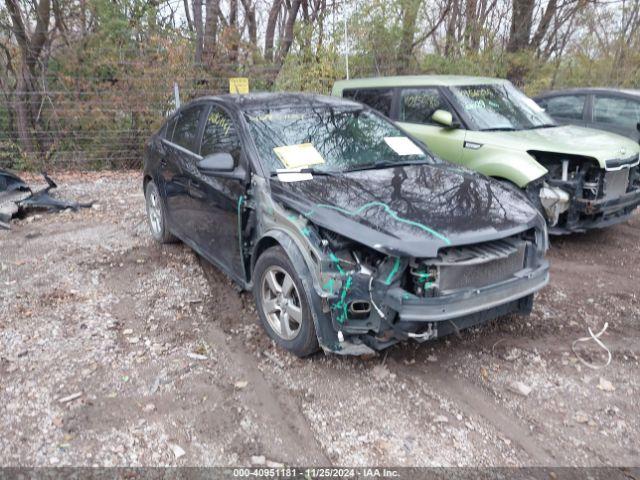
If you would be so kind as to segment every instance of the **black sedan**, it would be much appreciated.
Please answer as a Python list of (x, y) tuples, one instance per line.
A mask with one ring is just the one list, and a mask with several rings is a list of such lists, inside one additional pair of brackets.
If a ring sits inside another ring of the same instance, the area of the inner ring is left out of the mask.
[(640, 142), (640, 90), (632, 90), (605, 88), (582, 88), (568, 90), (550, 91), (535, 98), (536, 102), (559, 123), (577, 125), (604, 130), (619, 134)]
[(151, 234), (159, 243), (180, 239), (227, 274), (243, 288), (253, 290), (261, 323), (276, 343), (298, 355), (309, 355), (318, 349), (343, 354), (367, 354), (409, 338), (420, 342), (455, 332), (498, 316), (531, 311), (533, 294), (548, 282), (547, 238), (544, 220), (519, 192), (477, 174), (436, 159), (422, 145), (386, 119), (363, 105), (336, 98), (299, 94), (252, 94), (201, 98), (175, 112), (149, 142), (145, 154), (144, 189)]

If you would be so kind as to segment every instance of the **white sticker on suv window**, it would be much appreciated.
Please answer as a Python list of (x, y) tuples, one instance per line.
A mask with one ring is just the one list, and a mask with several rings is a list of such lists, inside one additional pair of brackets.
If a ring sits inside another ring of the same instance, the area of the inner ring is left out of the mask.
[(300, 144), (272, 148), (274, 152), (286, 168), (303, 168), (313, 165), (322, 164), (326, 163), (323, 157), (311, 143)]
[(385, 141), (391, 149), (395, 151), (398, 155), (402, 156), (415, 155), (424, 155), (423, 151), (410, 139), (407, 137), (384, 137)]

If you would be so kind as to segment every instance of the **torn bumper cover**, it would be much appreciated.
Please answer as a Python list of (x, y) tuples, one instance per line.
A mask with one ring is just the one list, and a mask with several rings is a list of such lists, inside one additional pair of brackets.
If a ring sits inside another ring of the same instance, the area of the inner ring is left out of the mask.
[(585, 217), (593, 217), (588, 221), (584, 220), (580, 226), (586, 229), (589, 228), (599, 228), (621, 222), (629, 218), (635, 208), (640, 206), (640, 187), (637, 189), (624, 194), (617, 198), (593, 200), (585, 199), (576, 199), (574, 210)]
[(444, 336), (512, 313), (529, 314), (533, 304), (533, 294), (545, 286), (549, 279), (549, 265), (541, 254), (546, 247), (541, 233), (537, 235), (531, 230), (508, 238), (466, 246), (445, 248), (436, 258), (414, 259), (388, 257), (377, 260), (366, 252), (359, 253), (343, 251), (328, 253), (329, 259), (323, 267), (323, 298), (326, 312), (337, 335), (337, 340), (324, 345), (326, 349), (336, 353), (351, 354), (371, 353), (403, 340), (412, 339), (420, 342)]
[(496, 317), (510, 313), (530, 313), (530, 303), (521, 301), (542, 288), (549, 282), (548, 263), (544, 264), (535, 269), (526, 269), (519, 272), (512, 278), (486, 287), (445, 296), (429, 298), (419, 298), (399, 288), (390, 290), (385, 297), (384, 302), (388, 307), (398, 312), (398, 325), (400, 330), (414, 333), (425, 327), (423, 323), (433, 323), (434, 337), (440, 335), (450, 333), (448, 328), (446, 333), (437, 324), (451, 324), (451, 320), (455, 320), (453, 329), (467, 328), (475, 324), (482, 323)]
[(549, 223), (551, 234), (562, 234), (585, 231), (589, 229), (605, 227), (625, 221), (640, 204), (640, 167), (635, 156), (634, 164), (624, 165), (614, 170), (605, 170), (595, 166), (585, 166), (576, 170), (570, 178), (563, 174), (563, 178), (549, 178), (539, 191), (539, 197)]
[[(349, 352), (353, 344), (362, 344), (374, 350), (385, 348), (399, 341), (412, 339), (420, 342), (451, 334), (467, 328), (487, 322), (495, 318), (514, 313), (529, 314), (533, 304), (533, 294), (545, 286), (549, 280), (549, 266), (546, 260), (534, 267), (526, 267), (497, 282), (476, 288), (461, 288), (449, 293), (438, 294), (432, 291), (433, 296), (416, 295), (416, 289), (404, 288), (402, 279), (388, 287), (385, 280), (366, 281), (367, 274), (358, 273), (348, 277), (335, 296), (327, 297), (334, 327), (339, 333), (338, 338), (343, 340), (333, 350), (339, 353), (344, 347)], [(338, 314), (345, 307), (345, 315)], [(488, 263), (485, 268), (491, 268)], [(364, 294), (368, 289), (368, 296)]]
[(0, 169), (0, 228), (8, 229), (11, 218), (19, 214), (27, 208), (41, 208), (51, 210), (60, 210), (69, 209), (88, 208), (92, 206), (93, 202), (83, 203), (58, 199), (51, 196), (49, 192), (53, 189), (57, 188), (57, 184), (43, 171), (43, 176), (46, 181), (48, 186), (41, 190), (35, 192), (18, 176), (8, 171)]

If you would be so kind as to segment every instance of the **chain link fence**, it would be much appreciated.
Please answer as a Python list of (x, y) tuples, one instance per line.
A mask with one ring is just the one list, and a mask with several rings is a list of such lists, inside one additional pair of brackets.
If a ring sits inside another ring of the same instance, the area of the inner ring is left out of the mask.
[(94, 80), (82, 77), (82, 87), (73, 89), (73, 81), (62, 82), (52, 77), (42, 84), (56, 84), (57, 88), (31, 91), (0, 92), (3, 100), (0, 104), (0, 167), (21, 170), (74, 170), (81, 171), (101, 169), (136, 169), (141, 167), (145, 142), (175, 108), (174, 83), (178, 85), (182, 104), (200, 96), (229, 93), (229, 77), (249, 77), (251, 91), (272, 91), (277, 69), (263, 66), (255, 69), (225, 68), (229, 74), (187, 76), (187, 72), (177, 78), (171, 75), (150, 75), (146, 78), (118, 78), (105, 82), (103, 77)]

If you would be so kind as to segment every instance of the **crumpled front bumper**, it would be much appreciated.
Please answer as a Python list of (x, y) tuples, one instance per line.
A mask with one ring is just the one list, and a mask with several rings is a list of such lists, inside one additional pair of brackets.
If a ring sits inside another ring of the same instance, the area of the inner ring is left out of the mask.
[(525, 268), (512, 277), (504, 281), (481, 288), (472, 290), (466, 290), (452, 294), (438, 297), (418, 297), (408, 293), (403, 289), (395, 288), (388, 291), (384, 301), (386, 305), (398, 313), (398, 324), (402, 329), (402, 324), (409, 326), (416, 323), (445, 322), (492, 309), (513, 302), (538, 291), (548, 283), (549, 277), (549, 265), (547, 261), (543, 261), (537, 268)]
[(541, 265), (534, 269), (528, 268), (519, 272), (511, 278), (498, 283), (474, 290), (465, 290), (458, 293), (437, 297), (419, 297), (409, 294), (404, 290), (397, 288), (390, 290), (383, 303), (398, 312), (399, 323), (408, 322), (444, 322), (497, 307), (525, 297), (541, 289), (549, 282), (549, 266), (546, 260)]
[(591, 229), (607, 227), (627, 220), (631, 215), (636, 207), (640, 206), (640, 189), (626, 193), (614, 199), (600, 199), (596, 200), (580, 199), (573, 199), (570, 207), (571, 217), (564, 224), (549, 228), (549, 234), (564, 234), (582, 232)]
[(604, 199), (598, 200), (592, 200), (580, 199), (576, 200), (576, 204), (578, 211), (591, 215), (597, 214), (610, 215), (622, 211), (620, 210), (632, 209), (640, 205), (640, 189), (639, 189), (626, 193), (617, 198), (608, 200)]
[(418, 297), (398, 287), (388, 290), (380, 304), (397, 313), (376, 336), (365, 338), (365, 344), (343, 343), (336, 352), (346, 354), (361, 354), (383, 349), (400, 341), (411, 338), (416, 341), (421, 342), (459, 332), (461, 330), (485, 323), (496, 318), (514, 313), (529, 314), (533, 305), (533, 294), (543, 288), (549, 282), (549, 264), (544, 259), (537, 267), (524, 269), (509, 279), (478, 289), (471, 289), (437, 297)]

